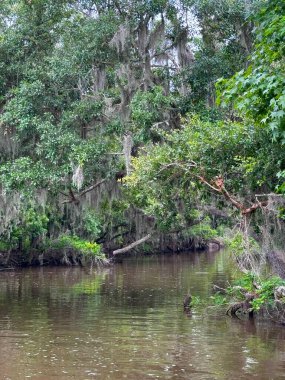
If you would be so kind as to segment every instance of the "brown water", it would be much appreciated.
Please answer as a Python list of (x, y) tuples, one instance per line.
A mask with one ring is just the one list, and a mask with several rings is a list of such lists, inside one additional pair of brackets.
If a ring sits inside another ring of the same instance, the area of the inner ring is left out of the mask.
[(215, 254), (200, 254), (148, 257), (140, 259), (132, 258), (110, 268), (88, 273), (79, 268), (46, 268), (0, 273), (0, 379), (23, 380), (28, 378), (40, 380), (127, 379), (189, 379), (193, 380), (212, 379), (285, 379), (285, 329), (266, 323), (243, 322), (225, 317), (223, 312), (195, 310), (191, 317), (185, 315), (181, 306), (184, 294), (190, 289), (192, 293), (203, 298), (208, 297), (212, 283), (223, 285), (231, 276), (231, 265), (226, 252)]

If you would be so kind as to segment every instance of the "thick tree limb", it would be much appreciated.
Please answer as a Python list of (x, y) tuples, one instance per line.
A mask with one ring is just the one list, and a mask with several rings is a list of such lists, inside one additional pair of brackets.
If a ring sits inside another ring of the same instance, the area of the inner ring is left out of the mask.
[(197, 174), (197, 178), (199, 178), (201, 182), (205, 184), (210, 188), (215, 191), (224, 195), (225, 198), (231, 202), (233, 206), (234, 206), (241, 211), (242, 215), (249, 215), (255, 211), (259, 208), (264, 207), (268, 205), (268, 201), (264, 201), (255, 203), (249, 207), (247, 207), (241, 203), (230, 194), (227, 190), (224, 185), (224, 182), (222, 177), (218, 177), (213, 181), (215, 185), (213, 185), (206, 180), (203, 176)]
[(113, 251), (113, 255), (118, 255), (116, 254), (124, 253), (129, 251), (135, 247), (143, 243), (148, 240), (151, 236), (151, 234), (149, 234), (140, 239), (123, 248)]
[(237, 208), (241, 211), (242, 215), (249, 215), (251, 214), (259, 208), (264, 207), (268, 205), (268, 201), (257, 202), (249, 207), (247, 207), (239, 202), (231, 196), (225, 188), (224, 185), (221, 190), (222, 190), (222, 194)]
[[(71, 187), (69, 189), (69, 194), (70, 198), (68, 202), (66, 203), (71, 203), (73, 202), (78, 203), (78, 200), (75, 196), (73, 191)], [(65, 203), (64, 201), (63, 203)]]
[[(249, 208), (240, 202), (232, 195), (227, 190), (224, 185), (224, 180), (221, 176), (215, 177), (215, 179), (210, 181), (206, 180), (205, 176), (201, 174), (192, 173), (193, 176), (200, 180), (200, 182), (206, 185), (207, 187), (216, 192), (223, 195), (228, 201), (241, 212), (242, 215), (247, 216), (253, 213), (259, 208), (264, 207), (268, 205), (268, 201), (259, 201), (253, 204)], [(192, 161), (187, 164), (183, 162), (174, 162), (163, 165), (159, 171), (160, 172), (168, 169), (172, 167), (176, 167), (181, 169), (187, 172), (191, 168), (197, 168), (197, 162)]]
[(268, 201), (261, 201), (263, 202), (259, 202), (254, 204), (250, 207), (249, 208), (245, 208), (242, 210), (242, 214), (245, 215), (250, 214), (256, 210), (257, 209), (262, 207), (266, 207), (268, 205)]
[(242, 214), (245, 210), (245, 206), (239, 202), (231, 195), (229, 193), (225, 188), (226, 187), (222, 186), (221, 189), (222, 194), (224, 195), (226, 199), (227, 199), (237, 208), (242, 211)]

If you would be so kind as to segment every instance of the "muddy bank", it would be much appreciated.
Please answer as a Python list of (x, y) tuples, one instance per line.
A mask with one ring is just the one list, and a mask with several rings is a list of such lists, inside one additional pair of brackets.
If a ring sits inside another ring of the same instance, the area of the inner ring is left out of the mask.
[(5, 269), (14, 268), (34, 266), (79, 266), (98, 265), (98, 266), (110, 264), (110, 260), (106, 258), (102, 259), (93, 257), (86, 257), (84, 254), (76, 252), (73, 250), (49, 250), (44, 253), (36, 250), (30, 250), (28, 253), (24, 252), (15, 251), (7, 252), (0, 252), (0, 269), (5, 270)]
[[(26, 251), (12, 250), (8, 252), (0, 252), (0, 269), (21, 267), (38, 266), (68, 266), (109, 265), (115, 262), (121, 262), (126, 257), (134, 255), (139, 255), (160, 254), (164, 255), (169, 254), (176, 254), (186, 252), (216, 252), (225, 247), (221, 241), (215, 239), (198, 244), (192, 239), (185, 241), (177, 239), (177, 233), (174, 239), (173, 236), (164, 237), (163, 245), (159, 237), (153, 237), (147, 244), (141, 245), (125, 253), (113, 256), (113, 251), (118, 247), (109, 245), (105, 246), (103, 250), (106, 258), (102, 259), (93, 257), (87, 257), (83, 254), (71, 249), (48, 249), (44, 251), (39, 249), (30, 249), (27, 253)], [(161, 249), (162, 245), (164, 249)]]

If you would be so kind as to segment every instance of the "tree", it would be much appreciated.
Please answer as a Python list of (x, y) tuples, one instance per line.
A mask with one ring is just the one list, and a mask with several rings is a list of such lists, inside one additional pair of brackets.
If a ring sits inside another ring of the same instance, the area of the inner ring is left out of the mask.
[[(15, 224), (22, 223), (20, 216), (22, 210), (31, 202), (36, 207), (38, 191), (48, 191), (48, 203), (56, 213), (62, 213), (59, 204), (78, 208), (84, 196), (104, 183), (115, 180), (124, 167), (123, 153), (131, 150), (124, 148), (125, 135), (132, 136), (129, 141), (134, 143), (133, 152), (141, 145), (157, 137), (153, 123), (159, 129), (171, 129), (179, 124), (178, 111), (172, 93), (178, 93), (178, 87), (173, 87), (173, 78), (180, 68), (188, 64), (192, 58), (183, 17), (178, 6), (163, 0), (147, 3), (140, 1), (131, 2), (119, 1), (28, 1), (20, 0), (13, 2), (7, 0), (1, 4), (1, 25), (0, 54), (5, 66), (1, 74), (1, 104), (0, 129), (2, 140), (0, 151), (0, 178), (4, 197), (2, 202), (9, 202), (6, 193), (19, 194), (18, 216), (5, 220)], [(77, 229), (75, 221), (68, 221), (64, 210), (59, 219), (64, 220), (62, 229)], [(112, 222), (112, 216), (106, 213), (111, 219), (106, 224), (107, 233)], [(5, 221), (6, 235), (10, 237), (8, 225)], [(80, 227), (84, 218), (81, 214)], [(55, 234), (60, 233), (57, 227)]]
[[(43, 210), (36, 194), (47, 192), (46, 202), (56, 215), (57, 227), (53, 228), (49, 221), (47, 235), (58, 235), (62, 230), (101, 241), (125, 239), (129, 244), (135, 231), (133, 210), (130, 200), (134, 198), (138, 209), (142, 209), (154, 217), (153, 227), (165, 232), (196, 225), (201, 217), (197, 209), (205, 206), (199, 202), (200, 195), (206, 203), (213, 197), (220, 200), (237, 201), (236, 205), (255, 205), (255, 193), (274, 190), (281, 183), (276, 176), (277, 171), (283, 176), (282, 140), (279, 133), (274, 144), (267, 141), (268, 128), (262, 131), (252, 120), (219, 110), (214, 103), (216, 96), (214, 82), (220, 76), (229, 77), (237, 70), (247, 67), (240, 76), (254, 74), (253, 65), (261, 66), (261, 54), (249, 67), (247, 60), (252, 48), (251, 37), (253, 22), (248, 16), (262, 1), (224, 0), (218, 3), (211, 0), (151, 1), (52, 0), (46, 1), (5, 0), (1, 4), (0, 35), (0, 58), (5, 64), (0, 72), (0, 178), (4, 203), (21, 200), (20, 204), (9, 208), (19, 212), (13, 223), (24, 223), (19, 216), (25, 207)], [(270, 47), (271, 38), (279, 52), (277, 31), (262, 9), (256, 19), (258, 44)], [(94, 229), (93, 233), (88, 231), (85, 201), (98, 192), (100, 195), (91, 211)], [(272, 60), (271, 71), (278, 72), (281, 87), (282, 59), (270, 51), (266, 60)], [(130, 195), (121, 194), (121, 180), (128, 173), (131, 183), (141, 186), (140, 191), (129, 184)], [(238, 90), (230, 83), (236, 83), (236, 79), (229, 79), (223, 98), (232, 101)], [(276, 19), (281, 38), (282, 26), (277, 9), (270, 5), (268, 9)], [(216, 176), (223, 176), (224, 188), (214, 186)], [(202, 217), (210, 227), (209, 213), (204, 212)], [(263, 36), (261, 24), (273, 32)], [(133, 162), (135, 170), (131, 175), (131, 157), (136, 157)], [(280, 93), (274, 99), (279, 104), (283, 97)], [(8, 218), (3, 225), (8, 226), (13, 218)], [(210, 197), (206, 188), (214, 192)], [(198, 112), (200, 116), (193, 116), (193, 111)], [(4, 227), (9, 237), (9, 227)]]
[(193, 110), (200, 113), (209, 114), (214, 117), (217, 112), (215, 102), (216, 98), (215, 83), (218, 78), (222, 77), (229, 78), (242, 68), (246, 66), (248, 56), (252, 49), (252, 34), (253, 24), (249, 16), (259, 5), (261, 1), (249, 1), (237, 0), (233, 1), (225, 0), (218, 1), (208, 0), (189, 0), (185, 2), (197, 20), (198, 28), (201, 39), (198, 33), (192, 37), (193, 42), (196, 46), (195, 60), (190, 70), (186, 70), (183, 74), (183, 80), (190, 84), (191, 91), (184, 100), (182, 109), (186, 111)]
[(254, 122), (262, 128), (266, 129), (273, 139), (280, 139), (284, 142), (285, 108), (284, 77), (285, 66), (284, 65), (284, 45), (285, 29), (284, 20), (285, 6), (283, 2), (278, 0), (264, 2), (263, 6), (254, 19), (256, 27), (254, 32), (255, 38), (254, 48), (250, 59), (250, 63), (247, 68), (237, 73), (229, 80), (221, 80), (219, 84), (220, 90), (219, 102), (232, 102), (237, 110), (239, 112), (254, 120)]
[[(164, 135), (164, 144), (154, 145), (142, 151), (140, 156), (133, 161), (134, 171), (127, 179), (127, 183), (134, 202), (147, 213), (155, 216), (162, 225), (167, 224), (172, 228), (178, 221), (182, 221), (196, 206), (204, 202), (212, 203), (214, 197), (217, 204), (221, 202), (230, 204), (245, 215), (253, 212), (263, 204), (255, 199), (255, 194), (273, 191), (278, 182), (275, 173), (280, 167), (280, 163), (282, 159), (282, 150), (273, 143), (265, 144), (266, 135), (264, 136), (250, 124), (226, 122), (203, 122), (196, 116), (191, 115), (181, 130)], [(270, 159), (270, 166), (265, 163)]]
[[(266, 236), (265, 249), (267, 253), (275, 247), (277, 241), (274, 237), (277, 230), (284, 231), (283, 220), (284, 203), (275, 191), (284, 191), (283, 175), (284, 177), (283, 134), (284, 114), (282, 105), (284, 82), (284, 69), (283, 65), (284, 47), (282, 43), (284, 35), (283, 21), (284, 7), (279, 1), (263, 3), (263, 7), (255, 15), (255, 38), (253, 52), (247, 67), (229, 79), (219, 80), (219, 100), (225, 102), (230, 112), (224, 114), (225, 120), (206, 122), (190, 114), (190, 119), (182, 130), (166, 135), (163, 144), (151, 146), (141, 153), (141, 157), (134, 161), (135, 172), (126, 180), (136, 203), (148, 213), (156, 215), (158, 222), (171, 228), (181, 220), (180, 228), (191, 227), (191, 220), (185, 221), (185, 215), (205, 202), (224, 208), (227, 203), (237, 209), (244, 220), (241, 225), (246, 243), (243, 247), (250, 252), (250, 239), (248, 233), (252, 233), (261, 241)], [(252, 229), (247, 228), (250, 217), (261, 209), (263, 214), (259, 212)], [(231, 112), (230, 101), (238, 108), (238, 113)], [(204, 120), (206, 115), (200, 112)], [(212, 51), (216, 50), (213, 44)], [(266, 225), (261, 227), (260, 222)]]

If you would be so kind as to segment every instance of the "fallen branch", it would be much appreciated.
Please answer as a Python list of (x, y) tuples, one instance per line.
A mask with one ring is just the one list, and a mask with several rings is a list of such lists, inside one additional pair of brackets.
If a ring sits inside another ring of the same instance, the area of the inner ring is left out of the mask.
[(151, 234), (149, 234), (140, 239), (123, 248), (118, 249), (114, 251), (113, 250), (113, 255), (118, 255), (116, 254), (124, 253), (129, 251), (135, 247), (143, 243), (148, 240), (151, 236)]

